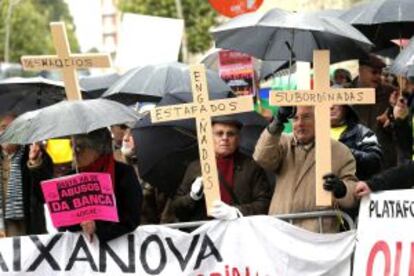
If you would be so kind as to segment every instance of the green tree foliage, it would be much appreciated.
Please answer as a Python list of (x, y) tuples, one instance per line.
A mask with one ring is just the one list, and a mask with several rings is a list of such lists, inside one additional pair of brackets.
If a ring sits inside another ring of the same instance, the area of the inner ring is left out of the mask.
[[(191, 53), (196, 53), (204, 51), (210, 48), (212, 43), (212, 38), (209, 32), (209, 28), (217, 23), (217, 14), (213, 9), (207, 0), (181, 0), (182, 4), (188, 42), (188, 48)], [(178, 18), (175, 2), (175, 0), (119, 0), (119, 9), (124, 12), (138, 13), (143, 14), (156, 16)]]
[[(74, 33), (74, 26), (67, 7), (63, 0), (21, 0), (14, 6), (10, 22), (10, 62), (19, 62), (22, 55), (30, 55), (51, 54), (55, 53), (52, 41), (49, 23), (53, 21), (65, 21), (72, 51), (79, 51), (79, 46)], [(11, 0), (2, 0), (0, 4), (0, 61), (3, 61), (3, 57), (5, 42), (5, 32), (7, 13)]]

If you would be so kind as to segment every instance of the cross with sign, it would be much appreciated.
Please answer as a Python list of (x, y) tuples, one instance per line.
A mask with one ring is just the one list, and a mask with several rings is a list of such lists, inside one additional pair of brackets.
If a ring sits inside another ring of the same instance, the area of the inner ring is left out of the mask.
[(160, 107), (151, 110), (151, 118), (152, 122), (162, 122), (195, 118), (196, 123), (201, 169), (204, 187), (204, 193), (206, 201), (207, 213), (210, 214), (212, 203), (216, 200), (220, 200), (220, 188), (213, 142), (213, 136), (211, 124), (211, 117), (246, 112), (254, 110), (253, 100), (252, 96), (246, 96), (234, 98), (217, 100), (213, 101), (209, 100), (208, 90), (204, 65), (194, 65), (190, 67), (192, 87), (192, 91), (194, 102), (190, 103)]
[(330, 124), (330, 109), (331, 105), (361, 104), (375, 104), (375, 89), (369, 88), (360, 88), (346, 89), (342, 88), (334, 89), (330, 87), (329, 68), (330, 63), (328, 50), (316, 50), (313, 54), (314, 80), (314, 90), (304, 90), (277, 92), (275, 91), (270, 92), (269, 102), (271, 105), (286, 106), (315, 106), (315, 140), (316, 176), (315, 185), (316, 183), (316, 206), (331, 206), (332, 202), (331, 193), (323, 190), (323, 176), (331, 171), (331, 153)]
[(50, 23), (53, 41), (57, 54), (58, 55), (26, 56), (22, 56), (21, 61), (22, 65), (25, 70), (37, 71), (48, 70), (63, 70), (63, 80), (65, 84), (66, 95), (68, 100), (80, 100), (82, 99), (78, 82), (77, 72), (76, 69), (84, 69), (94, 67), (104, 68), (105, 67), (111, 67), (111, 60), (109, 54), (71, 54), (70, 48), (65, 26), (63, 22), (54, 22)]

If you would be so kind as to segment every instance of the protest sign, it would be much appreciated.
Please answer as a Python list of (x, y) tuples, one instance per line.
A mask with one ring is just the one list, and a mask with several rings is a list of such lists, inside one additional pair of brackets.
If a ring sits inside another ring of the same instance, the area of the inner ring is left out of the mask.
[(102, 220), (118, 222), (118, 218), (115, 199), (113, 191), (111, 178), (109, 174), (101, 173), (82, 173), (45, 181), (41, 183), (43, 193), (54, 226), (57, 227), (75, 225), (87, 220)]
[(330, 87), (329, 70), (330, 59), (329, 56), (329, 50), (315, 50), (313, 55), (314, 77), (314, 89), (306, 91), (284, 91), (282, 92), (272, 91), (269, 97), (269, 101), (271, 105), (284, 106), (315, 106), (315, 153), (316, 159), (315, 166), (316, 204), (318, 206), (331, 206), (332, 202), (331, 193), (323, 189), (323, 176), (332, 172), (331, 168), (332, 164), (331, 155), (330, 122), (330, 106), (338, 104), (371, 104), (375, 103), (375, 89), (371, 88), (337, 89)]
[(78, 82), (77, 69), (83, 69), (93, 67), (98, 67), (102, 68), (111, 66), (111, 62), (109, 54), (73, 54), (71, 53), (65, 26), (63, 22), (52, 22), (50, 24), (52, 33), (53, 43), (58, 55), (29, 56), (22, 56), (21, 61), (22, 65), (25, 70), (37, 71), (48, 70), (61, 70), (63, 73), (63, 80), (65, 84), (66, 95), (68, 100), (78, 100), (82, 99)]
[(357, 234), (358, 240), (355, 255), (354, 275), (365, 275), (369, 276), (382, 275), (388, 276), (392, 275), (396, 276), (403, 275), (414, 275), (414, 243), (413, 239), (414, 219), (414, 190), (395, 190), (369, 194), (369, 197), (363, 198), (360, 206), (358, 230)]
[(225, 0), (227, 1), (219, 0), (209, 0), (209, 1), (211, 5), (216, 11), (225, 16), (230, 17), (234, 17), (241, 14), (255, 11), (260, 7), (263, 2), (263, 0)]
[(213, 202), (220, 199), (220, 189), (213, 140), (213, 135), (211, 123), (211, 117), (253, 111), (253, 98), (249, 96), (211, 101), (209, 98), (207, 82), (204, 65), (192, 65), (190, 69), (192, 88), (192, 92), (194, 103), (157, 107), (151, 110), (151, 119), (153, 123), (194, 118), (196, 119), (197, 136), (199, 149), (199, 153), (203, 183), (203, 190), (206, 202), (207, 212), (209, 215), (212, 208)]
[(184, 20), (180, 19), (144, 15), (128, 13), (123, 13), (119, 34), (119, 40), (117, 46), (117, 53), (115, 63), (122, 73), (123, 72), (136, 67), (178, 61), (181, 43), (184, 30)]
[(229, 50), (220, 50), (219, 55), (219, 74), (222, 79), (231, 87), (233, 91), (237, 96), (250, 95), (256, 95), (255, 75), (254, 71), (253, 60), (251, 56), (247, 54), (235, 51)]
[(96, 275), (160, 275), (225, 276), (264, 276), (268, 275), (287, 276), (309, 275), (350, 276), (350, 260), (355, 243), (355, 231), (327, 235), (309, 232), (274, 218), (266, 216), (244, 217), (234, 221), (212, 221), (190, 233), (186, 233), (161, 226), (151, 225), (139, 227), (136, 231), (118, 238), (108, 243), (90, 242), (83, 234), (60, 233), (53, 235), (38, 235), (0, 239), (0, 275)]

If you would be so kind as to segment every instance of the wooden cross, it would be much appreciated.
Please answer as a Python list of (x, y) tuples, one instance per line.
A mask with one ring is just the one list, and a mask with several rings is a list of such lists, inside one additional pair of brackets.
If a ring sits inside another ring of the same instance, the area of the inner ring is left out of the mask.
[(271, 105), (286, 106), (315, 106), (315, 140), (316, 176), (315, 185), (316, 183), (316, 206), (331, 206), (332, 202), (331, 193), (323, 190), (323, 175), (331, 172), (331, 162), (330, 109), (331, 105), (362, 104), (375, 104), (375, 89), (368, 88), (364, 89), (362, 88), (346, 89), (342, 88), (334, 89), (330, 87), (329, 68), (330, 63), (328, 50), (316, 50), (313, 54), (314, 80), (314, 90), (283, 91), (283, 92), (271, 91), (269, 102)]
[(210, 214), (212, 203), (216, 200), (220, 200), (220, 188), (213, 142), (213, 136), (211, 122), (211, 117), (251, 111), (254, 110), (253, 99), (251, 96), (246, 96), (234, 98), (210, 101), (209, 96), (204, 65), (194, 65), (190, 67), (192, 87), (192, 91), (194, 102), (190, 103), (160, 107), (151, 110), (151, 118), (152, 122), (162, 122), (195, 118), (196, 122), (200, 161), (207, 209), (207, 213)]
[(48, 70), (63, 70), (63, 80), (65, 85), (66, 95), (68, 100), (80, 100), (82, 99), (78, 82), (77, 72), (76, 69), (84, 69), (94, 67), (104, 68), (105, 67), (111, 67), (111, 60), (109, 54), (71, 54), (65, 26), (63, 22), (52, 22), (50, 24), (52, 33), (53, 43), (57, 53), (57, 55), (27, 56), (22, 56), (21, 61), (22, 65), (25, 70), (37, 71)]

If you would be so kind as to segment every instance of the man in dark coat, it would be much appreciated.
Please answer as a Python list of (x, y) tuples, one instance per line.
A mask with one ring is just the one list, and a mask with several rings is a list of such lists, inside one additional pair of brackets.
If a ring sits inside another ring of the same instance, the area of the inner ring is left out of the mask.
[(372, 130), (359, 123), (359, 118), (351, 106), (347, 105), (335, 105), (331, 107), (331, 138), (343, 143), (350, 149), (356, 161), (356, 175), (360, 181), (368, 179), (373, 175), (381, 171), (381, 167), (382, 151), (375, 134)]
[(409, 114), (406, 112), (396, 112), (398, 108), (402, 108), (400, 103), (394, 98), (398, 98), (397, 91), (392, 87), (381, 84), (381, 73), (385, 65), (379, 58), (374, 55), (370, 55), (368, 59), (360, 60), (359, 65), (359, 77), (353, 81), (351, 87), (363, 87), (376, 89), (376, 103), (373, 105), (357, 105), (353, 107), (357, 113), (362, 124), (373, 130), (377, 136), (383, 151), (383, 170), (411, 160), (412, 143), (411, 132), (411, 127), (408, 116), (398, 116), (404, 114)]
[[(17, 145), (5, 143), (1, 145), (0, 160), (0, 211), (2, 212), (0, 218), (0, 237), (6, 237), (47, 233), (44, 212), (44, 208), (42, 192), (40, 189), (40, 181), (53, 178), (53, 164), (51, 159), (43, 149), (39, 145), (35, 144), (26, 147)], [(15, 119), (16, 115), (10, 114), (3, 117), (0, 121), (0, 133)]]
[[(220, 219), (233, 219), (237, 218), (239, 212), (246, 216), (250, 215), (267, 214), (271, 194), (269, 185), (264, 170), (259, 167), (253, 159), (243, 154), (238, 151), (239, 141), (239, 135), (241, 124), (233, 118), (228, 116), (224, 116), (213, 119), (213, 130), (214, 148), (217, 162), (220, 184), (221, 202), (216, 203), (212, 213), (213, 217)], [(207, 219), (205, 204), (203, 199), (200, 162), (197, 160), (190, 164), (186, 172), (183, 180), (172, 202), (172, 206), (179, 221), (191, 221)]]

